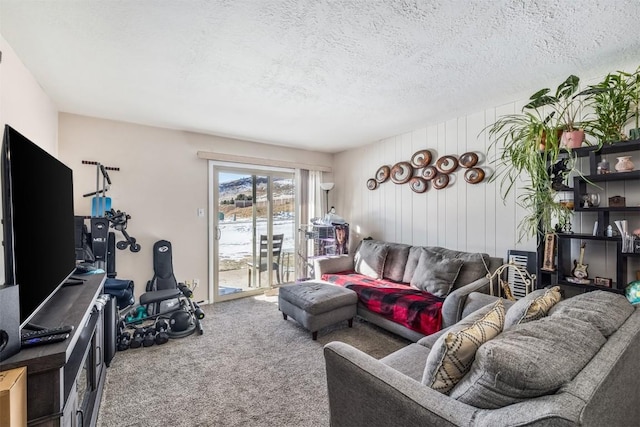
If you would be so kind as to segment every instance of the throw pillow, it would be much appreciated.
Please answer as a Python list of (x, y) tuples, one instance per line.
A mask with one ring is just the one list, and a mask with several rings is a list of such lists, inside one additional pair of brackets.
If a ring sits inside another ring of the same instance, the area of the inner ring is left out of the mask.
[(455, 258), (465, 261), (456, 281), (454, 287), (455, 288), (471, 283), (479, 279), (486, 278), (490, 271), (489, 269), (490, 257), (487, 253), (472, 253), (460, 252)]
[(479, 347), (499, 334), (503, 330), (505, 312), (503, 303), (500, 298), (484, 316), (469, 325), (461, 326), (460, 328), (452, 327), (448, 333), (442, 335), (434, 344), (428, 356), (422, 381), (427, 386), (447, 395), (451, 390), (465, 375), (469, 371)]
[(486, 409), (495, 409), (532, 398), (554, 393), (567, 382), (571, 381), (597, 353), (606, 340), (594, 325), (583, 321), (561, 316), (554, 316), (515, 326), (482, 346), (477, 352), (471, 370), (450, 392), (449, 396), (474, 407)]
[(428, 249), (423, 249), (422, 253), (415, 271), (410, 283), (414, 287), (421, 290), (441, 298), (447, 297), (456, 279), (463, 264), (463, 261), (455, 258), (445, 258), (439, 254), (430, 252)]
[(354, 256), (354, 268), (356, 272), (376, 279), (382, 278), (384, 269), (385, 262), (389, 247), (387, 244), (373, 240), (363, 240)]
[(398, 282), (402, 282), (410, 250), (411, 246), (403, 244), (391, 243), (388, 244), (389, 248), (384, 267), (383, 278)]
[(540, 319), (546, 316), (551, 308), (560, 301), (561, 297), (559, 285), (548, 289), (541, 289), (535, 290), (513, 304), (506, 313), (505, 320), (505, 330), (517, 324), (521, 324)]
[(599, 290), (577, 295), (559, 302), (549, 312), (549, 316), (556, 316), (561, 315), (577, 319), (583, 320), (596, 326), (604, 336), (606, 338), (613, 334), (626, 320), (633, 313), (634, 308), (628, 301), (624, 295), (618, 294), (611, 292)]

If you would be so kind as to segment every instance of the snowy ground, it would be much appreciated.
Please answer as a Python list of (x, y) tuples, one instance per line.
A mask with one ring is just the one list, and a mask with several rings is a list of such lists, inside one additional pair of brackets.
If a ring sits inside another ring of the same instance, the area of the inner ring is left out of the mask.
[[(225, 220), (219, 222), (220, 235), (219, 246), (219, 260), (232, 260), (236, 261), (245, 260), (251, 257), (253, 252), (251, 244), (252, 242), (252, 224), (251, 220)], [(274, 220), (273, 230), (273, 234), (284, 234), (283, 252), (294, 252), (295, 232), (294, 223), (293, 219), (283, 219), (281, 220)], [(266, 222), (257, 222), (257, 237), (261, 234), (266, 234)]]

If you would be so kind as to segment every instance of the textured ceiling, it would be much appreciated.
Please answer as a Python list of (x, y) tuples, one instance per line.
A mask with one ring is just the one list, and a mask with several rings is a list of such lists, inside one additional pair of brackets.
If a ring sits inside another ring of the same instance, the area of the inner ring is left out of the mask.
[(286, 0), (60, 1), (0, 0), (0, 32), (62, 112), (66, 112), (329, 152), (337, 152), (457, 116), (518, 99), (544, 86), (555, 86), (570, 74), (600, 76), (615, 70), (612, 65), (640, 62), (640, 0), (476, 0), (401, 1), (397, 0)]

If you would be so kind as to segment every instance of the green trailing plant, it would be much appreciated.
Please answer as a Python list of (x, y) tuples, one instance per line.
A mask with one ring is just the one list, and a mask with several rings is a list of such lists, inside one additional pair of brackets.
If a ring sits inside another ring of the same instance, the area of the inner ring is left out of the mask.
[(575, 156), (559, 147), (562, 130), (573, 130), (578, 123), (575, 119), (577, 112), (575, 108), (576, 96), (579, 80), (576, 76), (571, 76), (559, 86), (554, 95), (549, 95), (551, 89), (543, 89), (533, 94), (520, 113), (505, 115), (498, 118), (496, 122), (484, 129), (491, 140), (489, 151), (495, 151), (495, 170), (488, 182), (498, 181), (501, 196), (505, 201), (519, 183), (523, 185), (517, 188), (516, 202), (527, 213), (518, 226), (518, 241), (538, 235), (556, 231), (556, 224), (567, 225), (571, 211), (559, 203), (549, 167), (563, 158), (567, 158), (566, 167), (562, 172), (561, 180), (575, 169)]

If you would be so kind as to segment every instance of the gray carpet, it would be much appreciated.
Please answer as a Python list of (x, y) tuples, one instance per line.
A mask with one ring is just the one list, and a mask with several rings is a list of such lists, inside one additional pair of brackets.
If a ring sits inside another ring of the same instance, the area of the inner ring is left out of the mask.
[(378, 358), (407, 345), (407, 341), (357, 318), (352, 329), (345, 322), (320, 331), (317, 341), (312, 341), (310, 333), (290, 318), (286, 322), (277, 308), (277, 297), (252, 297), (205, 306), (204, 334), (171, 340), (166, 344), (117, 352), (108, 369), (97, 425), (101, 427), (130, 426), (329, 426), (329, 420), (323, 345), (331, 341), (344, 341)]

